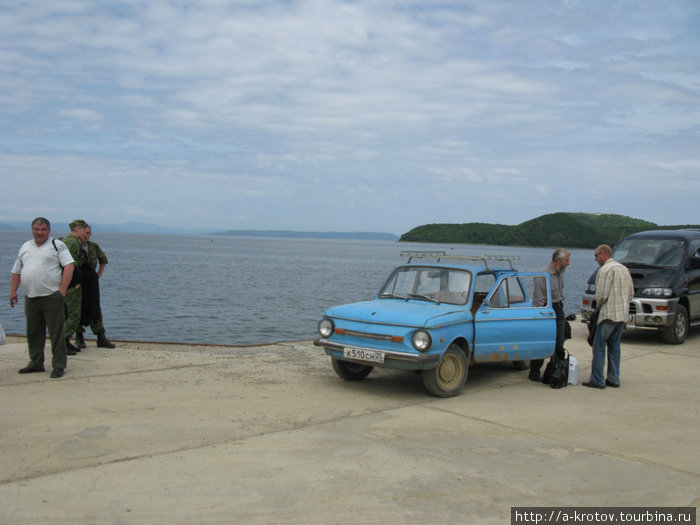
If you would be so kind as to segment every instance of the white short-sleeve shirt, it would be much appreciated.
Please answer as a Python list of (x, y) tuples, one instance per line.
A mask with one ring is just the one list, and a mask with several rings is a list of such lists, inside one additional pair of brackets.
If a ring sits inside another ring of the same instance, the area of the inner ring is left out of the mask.
[(48, 296), (58, 291), (62, 278), (63, 267), (74, 262), (69, 250), (62, 241), (50, 238), (39, 247), (34, 240), (26, 241), (20, 249), (12, 270), (12, 274), (19, 274), (26, 296), (30, 298)]

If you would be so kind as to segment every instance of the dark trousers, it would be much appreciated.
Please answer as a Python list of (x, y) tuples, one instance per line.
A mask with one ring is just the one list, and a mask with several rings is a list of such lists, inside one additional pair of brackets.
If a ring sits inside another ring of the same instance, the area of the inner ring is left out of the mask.
[[(552, 306), (556, 316), (556, 330), (555, 351), (562, 359), (565, 358), (565, 352), (564, 347), (566, 318), (563, 306), (563, 302), (553, 302)], [(545, 359), (535, 359), (530, 361), (530, 373), (534, 375), (539, 373), (541, 367)]]
[(25, 297), (25, 307), (26, 329), (30, 361), (29, 366), (36, 367), (43, 365), (45, 357), (44, 352), (47, 327), (51, 343), (53, 368), (67, 368), (67, 359), (64, 326), (65, 320), (64, 299), (60, 292), (56, 292), (48, 296), (31, 298)]

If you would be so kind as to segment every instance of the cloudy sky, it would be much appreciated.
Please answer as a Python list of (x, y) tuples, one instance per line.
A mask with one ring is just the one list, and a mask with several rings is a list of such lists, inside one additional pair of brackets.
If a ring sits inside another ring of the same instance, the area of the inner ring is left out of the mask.
[(58, 222), (80, 217), (94, 223), (151, 222), (170, 227), (406, 232), (417, 225), (438, 222), (485, 222), (513, 224), (556, 211), (620, 213), (665, 225), (700, 223), (700, 3), (696, 0), (449, 0), (443, 1), (345, 0), (25, 0), (3, 1), (0, 16), (0, 178), (3, 187), (0, 220), (29, 220), (40, 214)]

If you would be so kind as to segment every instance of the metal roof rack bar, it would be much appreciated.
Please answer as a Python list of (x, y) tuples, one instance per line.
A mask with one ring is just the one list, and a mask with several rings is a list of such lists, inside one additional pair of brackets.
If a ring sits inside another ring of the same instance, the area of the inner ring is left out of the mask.
[(400, 254), (401, 257), (409, 257), (409, 264), (413, 258), (437, 258), (439, 262), (440, 258), (441, 258), (446, 256), (446, 252), (442, 251), (402, 251)]
[(513, 261), (521, 260), (519, 255), (483, 255), (479, 256), (459, 255), (448, 255), (443, 251), (426, 251), (410, 252), (406, 251), (399, 254), (403, 257), (409, 257), (409, 264), (413, 258), (436, 258), (439, 263), (441, 259), (478, 261), (483, 262), (486, 268), (490, 270), (488, 261), (508, 262), (510, 266), (511, 270), (515, 270), (513, 265)]

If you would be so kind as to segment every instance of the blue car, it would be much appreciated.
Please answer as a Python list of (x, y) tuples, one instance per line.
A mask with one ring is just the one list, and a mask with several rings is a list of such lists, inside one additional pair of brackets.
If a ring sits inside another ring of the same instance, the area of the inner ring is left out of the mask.
[(549, 276), (545, 273), (520, 273), (512, 265), (519, 257), (500, 256), (448, 256), (443, 252), (402, 252), (402, 256), (409, 257), (407, 264), (396, 267), (373, 300), (333, 307), (326, 311), (318, 325), (320, 337), (313, 342), (331, 357), (333, 369), (343, 380), (354, 381), (363, 379), (376, 367), (422, 372), (423, 384), (431, 394), (442, 397), (456, 396), (466, 383), (470, 363), (512, 361), (517, 368), (525, 369), (527, 360), (548, 357), (554, 353), (556, 329), (555, 313), (552, 307)]

